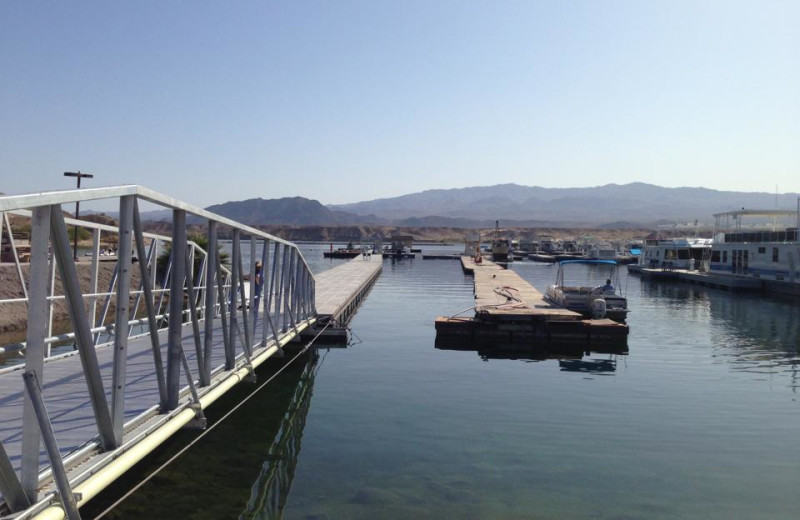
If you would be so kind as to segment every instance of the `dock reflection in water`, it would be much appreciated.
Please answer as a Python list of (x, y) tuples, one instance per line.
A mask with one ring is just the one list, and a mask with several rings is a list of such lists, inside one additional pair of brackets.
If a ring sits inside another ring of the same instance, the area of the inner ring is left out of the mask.
[[(321, 365), (317, 349), (311, 349), (284, 370), (256, 396), (229, 417), (216, 429), (153, 478), (103, 518), (210, 518), (277, 519), (282, 518), (292, 484), (300, 452), (303, 433), (312, 398), (315, 377)], [(82, 510), (84, 518), (93, 518), (172, 456), (198, 433), (182, 431), (167, 446), (148, 459)], [(210, 424), (221, 419), (210, 414), (222, 414), (257, 387), (241, 385), (240, 394), (223, 398), (231, 401), (209, 409)], [(259, 382), (265, 381), (292, 357), (287, 356), (286, 360), (271, 360), (257, 372)]]

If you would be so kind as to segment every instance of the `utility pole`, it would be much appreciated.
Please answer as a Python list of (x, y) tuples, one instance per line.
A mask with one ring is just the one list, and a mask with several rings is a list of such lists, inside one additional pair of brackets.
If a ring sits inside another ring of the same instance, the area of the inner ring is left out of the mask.
[[(87, 174), (79, 172), (64, 172), (63, 175), (67, 177), (77, 177), (77, 188), (80, 189), (81, 185), (81, 178), (93, 178), (93, 174)], [(78, 227), (74, 225), (74, 238), (73, 257), (76, 262), (78, 259), (77, 243), (78, 241)], [(79, 218), (79, 201), (76, 201), (75, 219), (78, 220)]]

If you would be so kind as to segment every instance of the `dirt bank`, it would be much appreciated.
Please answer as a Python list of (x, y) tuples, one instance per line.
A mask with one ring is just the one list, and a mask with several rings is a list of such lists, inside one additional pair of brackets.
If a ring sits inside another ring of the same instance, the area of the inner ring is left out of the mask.
[[(0, 334), (3, 334), (3, 342), (23, 340), (27, 324), (27, 303), (0, 303)], [(0, 300), (24, 297), (15, 264), (0, 264)], [(109, 287), (116, 262), (101, 262), (98, 271), (98, 292), (107, 292)], [(91, 292), (91, 262), (78, 262), (77, 267), (82, 293), (87, 294)], [(57, 300), (54, 305), (54, 322), (58, 324), (67, 323), (69, 318), (64, 300)], [(138, 265), (133, 264), (131, 288), (138, 288), (140, 278)], [(63, 295), (63, 291), (60, 276), (56, 269), (55, 286), (55, 295)], [(28, 284), (29, 270), (29, 264), (23, 264), (22, 269), (26, 285)], [(109, 316), (114, 307), (115, 297), (112, 297), (112, 305)], [(86, 299), (88, 311), (90, 300)], [(102, 307), (103, 298), (98, 306)]]

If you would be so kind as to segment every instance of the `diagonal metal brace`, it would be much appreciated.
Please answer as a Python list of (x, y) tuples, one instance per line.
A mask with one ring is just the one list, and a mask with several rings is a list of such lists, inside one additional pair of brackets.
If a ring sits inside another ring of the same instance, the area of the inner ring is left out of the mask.
[(64, 217), (59, 206), (52, 206), (50, 214), (51, 230), (51, 238), (65, 293), (68, 311), (75, 333), (75, 339), (80, 353), (79, 357), (88, 388), (89, 394), (103, 449), (107, 451), (118, 447), (114, 434), (109, 406), (107, 401), (98, 361), (84, 304), (76, 268), (70, 246)]
[(35, 411), (42, 438), (50, 461), (53, 475), (55, 479), (59, 497), (69, 520), (80, 520), (76, 497), (72, 492), (63, 462), (44, 402), (36, 373), (31, 371), (23, 373), (23, 377), (27, 393)]

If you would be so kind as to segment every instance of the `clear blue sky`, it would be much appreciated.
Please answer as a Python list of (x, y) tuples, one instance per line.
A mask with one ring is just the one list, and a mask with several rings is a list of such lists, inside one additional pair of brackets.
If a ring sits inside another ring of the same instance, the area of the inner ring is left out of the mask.
[(741, 191), (800, 191), (800, 3), (796, 1), (496, 1), (224, 1), (50, 2), (0, 1), (0, 192), (17, 193), (71, 186), (60, 173), (77, 169), (97, 175), (92, 185), (138, 183), (199, 205), (253, 197), (307, 196), (328, 203), (351, 202), (429, 189), (505, 183), (562, 187), (641, 181), (668, 186), (700, 186)]

